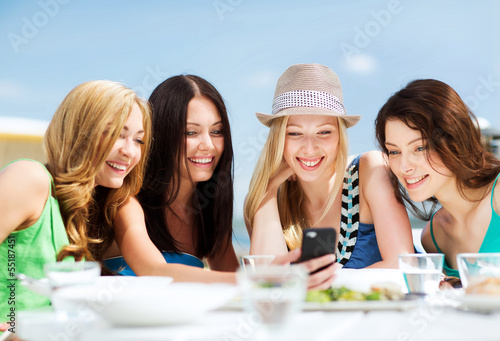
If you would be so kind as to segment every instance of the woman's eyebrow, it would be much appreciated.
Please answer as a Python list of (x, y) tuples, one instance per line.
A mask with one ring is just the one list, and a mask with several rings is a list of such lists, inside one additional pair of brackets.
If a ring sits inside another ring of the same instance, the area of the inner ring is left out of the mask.
[[(414, 144), (412, 143), (419, 141), (417, 140), (422, 140), (423, 142), (423, 139), (419, 137), (417, 138), (416, 138), (408, 142), (407, 145)], [(387, 142), (385, 142), (386, 145), (397, 146), (397, 145), (390, 142), (385, 141)]]
[[(326, 124), (321, 124), (316, 126), (315, 128), (320, 128), (326, 126), (332, 126), (333, 128), (334, 124), (330, 123), (324, 123)], [(294, 123), (287, 125), (287, 129), (289, 127), (296, 127), (303, 128), (303, 126), (298, 124), (292, 124)]]
[[(201, 126), (201, 124), (193, 122), (189, 122), (189, 121), (185, 123), (188, 125)], [(212, 124), (212, 126), (216, 125), (221, 124), (223, 123), (221, 119), (220, 121), (218, 121)]]
[[(128, 131), (131, 129), (127, 128), (129, 127), (125, 125), (123, 128), (123, 130)], [(146, 131), (142, 130), (140, 130), (136, 133), (143, 133)]]

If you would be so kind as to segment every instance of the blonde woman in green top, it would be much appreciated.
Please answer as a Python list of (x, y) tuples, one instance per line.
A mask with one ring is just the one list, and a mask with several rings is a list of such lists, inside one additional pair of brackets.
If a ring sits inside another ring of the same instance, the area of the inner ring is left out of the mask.
[(112, 242), (114, 218), (117, 210), (129, 196), (137, 194), (141, 186), (144, 162), (149, 147), (150, 131), (150, 107), (131, 90), (120, 84), (109, 81), (94, 81), (80, 84), (68, 94), (57, 110), (46, 132), (44, 140), (47, 156), (47, 166), (31, 160), (21, 160), (11, 163), (0, 171), (0, 261), (0, 321), (14, 322), (18, 311), (48, 305), (48, 299), (30, 292), (12, 280), (15, 272), (23, 273), (36, 278), (43, 277), (43, 267), (45, 263), (71, 257), (76, 260), (100, 260), (103, 252)]

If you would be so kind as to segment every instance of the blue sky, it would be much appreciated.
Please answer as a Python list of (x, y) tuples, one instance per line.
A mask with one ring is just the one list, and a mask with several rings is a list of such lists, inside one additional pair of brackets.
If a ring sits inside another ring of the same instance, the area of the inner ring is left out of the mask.
[(373, 122), (379, 109), (390, 95), (411, 80), (418, 78), (435, 78), (451, 84), (477, 114), (489, 120), (494, 127), (500, 128), (500, 20), (500, 1), (434, 1), (343, 1), (321, 0), (299, 1), (229, 0), (213, 1), (42, 0), (38, 1), (0, 1), (0, 116), (26, 117), (49, 120), (64, 96), (75, 86), (85, 81), (97, 79), (108, 79), (122, 82), (147, 98), (156, 85), (170, 76), (185, 73), (196, 74), (209, 80), (222, 94), (230, 111), (236, 164), (235, 172), (236, 216), (241, 216), (243, 199), (246, 194), (250, 177), (268, 131), (255, 117), (254, 112), (269, 113), (276, 80), (286, 68), (295, 63), (322, 63), (337, 72), (342, 82), (347, 113), (363, 115), (359, 124), (349, 130), (350, 153), (358, 153), (375, 148)]

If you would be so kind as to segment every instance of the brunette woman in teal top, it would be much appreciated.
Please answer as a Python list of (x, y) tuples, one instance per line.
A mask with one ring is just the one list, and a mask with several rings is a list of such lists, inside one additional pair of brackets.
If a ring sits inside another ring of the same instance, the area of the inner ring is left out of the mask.
[[(496, 186), (500, 173), (495, 180), (491, 194), (491, 219), (485, 236), (478, 252), (481, 253), (487, 253), (500, 252), (500, 215), (496, 213), (493, 206), (494, 200), (493, 195), (495, 191)], [(445, 273), (449, 276), (459, 277), (459, 272), (449, 266), (447, 262), (445, 261), (443, 266)], [(429, 223), (430, 229), (430, 233), (434, 245), (437, 250), (437, 252), (442, 253), (438, 245), (434, 236), (433, 227), (433, 220), (434, 214), (433, 214)]]
[[(376, 135), (381, 148), (387, 153), (393, 176), (393, 183), (398, 194), (420, 217), (429, 221), (422, 233), (421, 240), (425, 251), (431, 253), (442, 252), (445, 256), (445, 268), (446, 274), (458, 277), (456, 256), (460, 253), (500, 252), (500, 186), (496, 186), (500, 169), (500, 160), (484, 146), (476, 118), (459, 96), (449, 85), (436, 80), (426, 79), (411, 82), (404, 88), (393, 95), (381, 109), (376, 120)], [(415, 202), (429, 202), (434, 204), (429, 211), (420, 210), (415, 206)]]

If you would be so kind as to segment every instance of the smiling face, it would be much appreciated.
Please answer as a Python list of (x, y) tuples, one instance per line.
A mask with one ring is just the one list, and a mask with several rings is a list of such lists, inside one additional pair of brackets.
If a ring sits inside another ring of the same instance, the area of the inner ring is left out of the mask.
[(438, 156), (427, 147), (427, 142), (423, 140), (420, 131), (409, 128), (402, 120), (388, 120), (385, 127), (385, 132), (386, 138), (385, 145), (388, 151), (389, 163), (392, 171), (397, 177), (399, 181), (405, 188), (413, 201), (423, 201), (433, 196), (440, 197), (449, 191), (456, 188), (455, 179), (450, 171), (443, 164)]
[(332, 177), (335, 171), (335, 164), (338, 152), (339, 144), (339, 130), (338, 119), (330, 116), (312, 115), (293, 115), (289, 117), (286, 130), (284, 153), (285, 160), (292, 169), (300, 181), (311, 182), (316, 180), (327, 181)]
[(120, 135), (114, 144), (106, 159), (105, 163), (101, 167), (96, 175), (95, 184), (105, 187), (112, 188), (118, 188), (122, 186), (124, 179), (137, 164), (141, 157), (141, 147), (143, 143), (144, 132), (143, 125), (143, 118), (142, 113), (138, 105), (134, 104), (127, 121)]
[[(223, 124), (219, 113), (216, 107), (212, 101), (205, 97), (195, 97), (188, 103), (186, 129), (186, 158), (192, 181), (195, 183), (209, 180), (212, 176), (224, 150)], [(183, 163), (181, 166), (181, 178), (191, 181), (189, 178), (188, 172)]]

